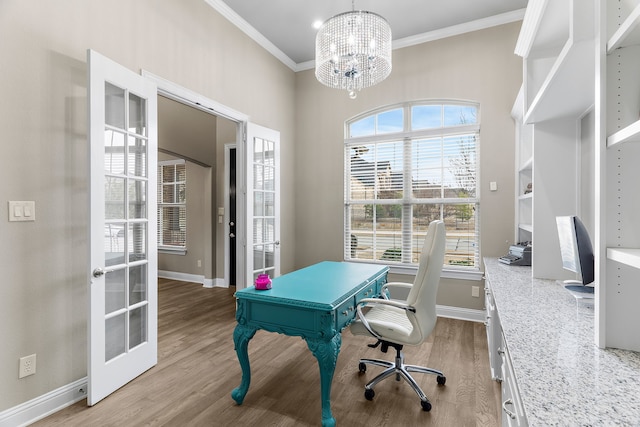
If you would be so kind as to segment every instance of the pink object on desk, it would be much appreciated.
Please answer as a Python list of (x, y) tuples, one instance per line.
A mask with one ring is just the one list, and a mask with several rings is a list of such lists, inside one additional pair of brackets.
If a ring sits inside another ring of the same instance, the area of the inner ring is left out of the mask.
[(255, 281), (255, 289), (260, 290), (266, 290), (271, 289), (271, 279), (270, 279), (268, 274), (259, 274)]

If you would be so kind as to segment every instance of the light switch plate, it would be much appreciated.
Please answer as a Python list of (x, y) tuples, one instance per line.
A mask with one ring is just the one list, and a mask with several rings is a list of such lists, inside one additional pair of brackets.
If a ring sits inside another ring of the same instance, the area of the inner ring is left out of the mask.
[(9, 222), (14, 222), (35, 221), (35, 201), (8, 201)]

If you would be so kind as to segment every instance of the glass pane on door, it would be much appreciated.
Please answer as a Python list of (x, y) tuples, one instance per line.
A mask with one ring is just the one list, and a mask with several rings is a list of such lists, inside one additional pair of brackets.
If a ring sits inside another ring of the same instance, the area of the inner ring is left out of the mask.
[(105, 361), (108, 361), (124, 353), (126, 348), (126, 322), (125, 324), (126, 317), (124, 313), (123, 313), (105, 320)]
[(147, 341), (148, 283), (148, 190), (147, 100), (109, 83), (105, 83), (105, 174), (104, 178), (105, 200), (105, 267), (114, 266), (118, 270), (107, 270), (105, 277), (105, 359), (109, 360), (129, 351)]
[(275, 142), (256, 137), (253, 142), (253, 234), (252, 238), (254, 258), (254, 278), (261, 274), (273, 274), (275, 264), (274, 260), (275, 242), (275, 211), (274, 207), (275, 195)]

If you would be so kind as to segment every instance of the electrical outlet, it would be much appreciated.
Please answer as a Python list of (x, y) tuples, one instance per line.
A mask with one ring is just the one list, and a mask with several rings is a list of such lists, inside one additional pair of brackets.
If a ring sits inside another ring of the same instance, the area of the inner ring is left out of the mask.
[(197, 260), (197, 267), (202, 267), (202, 263), (201, 260)]
[(479, 286), (472, 286), (472, 297), (479, 297)]
[(32, 375), (36, 373), (36, 354), (31, 354), (33, 355), (26, 356), (19, 359), (19, 378), (24, 378), (24, 377)]

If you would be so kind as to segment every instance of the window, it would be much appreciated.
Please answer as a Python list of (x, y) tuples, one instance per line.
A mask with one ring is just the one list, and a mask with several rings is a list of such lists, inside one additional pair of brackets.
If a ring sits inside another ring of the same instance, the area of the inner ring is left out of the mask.
[(158, 163), (158, 249), (162, 251), (177, 252), (186, 253), (186, 167), (185, 160), (173, 160), (171, 161), (162, 161)]
[(346, 123), (345, 156), (345, 229), (344, 256), (346, 260), (357, 260), (409, 266), (416, 266), (429, 222), (438, 219), (444, 220), (447, 234), (445, 265), (453, 268), (478, 270), (479, 264), (479, 198), (476, 190), (479, 143), (479, 108), (476, 103), (440, 102), (409, 103), (366, 113)]

